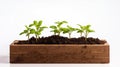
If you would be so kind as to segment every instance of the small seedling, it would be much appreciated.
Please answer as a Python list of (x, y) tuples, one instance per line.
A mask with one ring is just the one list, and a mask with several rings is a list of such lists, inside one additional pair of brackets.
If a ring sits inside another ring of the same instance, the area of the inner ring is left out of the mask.
[(84, 31), (84, 26), (83, 26), (79, 24), (76, 24), (80, 27), (75, 29), (77, 30), (77, 33), (81, 33), (80, 34), (81, 38)]
[(71, 38), (71, 36), (72, 32), (76, 30), (76, 29), (68, 25), (67, 28), (61, 28), (62, 32), (63, 30), (63, 34), (69, 33), (67, 34), (69, 34), (69, 38)]
[(94, 32), (96, 32), (94, 30), (90, 29), (91, 25), (85, 25), (87, 26), (83, 26), (84, 30), (85, 38), (87, 38), (89, 33)]
[(83, 26), (79, 24), (76, 24), (81, 27), (79, 28), (77, 28), (77, 33), (80, 33), (82, 37), (83, 32), (84, 34), (85, 40), (87, 40), (88, 34), (92, 32), (96, 32), (94, 30), (90, 29), (91, 25), (87, 25)]
[(32, 35), (31, 31), (31, 28), (29, 26), (25, 25), (25, 29), (26, 28), (23, 32), (22, 31), (19, 35), (27, 34), (26, 35), (28, 38), (29, 39), (31, 33)]
[(69, 23), (66, 21), (60, 21), (62, 22), (59, 21), (54, 23), (57, 25), (52, 25), (49, 27), (53, 30), (50, 31), (55, 33), (53, 34), (56, 35), (56, 34), (60, 36), (61, 31), (62, 32), (61, 28), (63, 28), (61, 26), (65, 23)]
[(36, 40), (40, 37), (38, 36), (41, 35), (42, 31), (46, 28), (48, 27), (46, 26), (41, 26), (42, 24), (42, 20), (38, 21), (34, 20), (32, 24), (29, 25), (29, 27), (35, 27), (31, 29), (31, 33), (34, 34), (35, 34)]

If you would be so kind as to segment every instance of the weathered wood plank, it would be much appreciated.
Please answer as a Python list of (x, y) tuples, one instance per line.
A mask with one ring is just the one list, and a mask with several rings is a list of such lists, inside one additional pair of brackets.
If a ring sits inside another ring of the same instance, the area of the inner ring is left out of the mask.
[(71, 45), (72, 44), (68, 45), (43, 45), (45, 44), (37, 45), (17, 45), (13, 43), (10, 46), (10, 63), (109, 63), (109, 46), (106, 42), (106, 44), (96, 45), (98, 44), (94, 45), (83, 45), (85, 44), (81, 45), (77, 44)]

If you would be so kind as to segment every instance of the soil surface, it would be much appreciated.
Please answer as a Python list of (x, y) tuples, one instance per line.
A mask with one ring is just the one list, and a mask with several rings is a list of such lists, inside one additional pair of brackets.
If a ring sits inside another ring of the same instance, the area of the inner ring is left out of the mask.
[(44, 37), (40, 37), (42, 38), (35, 39), (35, 37), (32, 37), (28, 40), (22, 41), (18, 41), (17, 44), (102, 44), (106, 43), (106, 41), (98, 39), (99, 38), (94, 38), (90, 37), (86, 39), (85, 37), (74, 38), (70, 38), (56, 35), (51, 35), (53, 36)]

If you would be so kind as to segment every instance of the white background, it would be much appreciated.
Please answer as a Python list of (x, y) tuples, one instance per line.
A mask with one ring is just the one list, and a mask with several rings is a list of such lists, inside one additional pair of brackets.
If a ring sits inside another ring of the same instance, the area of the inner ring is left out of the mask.
[[(15, 40), (22, 39), (28, 39), (23, 35), (24, 36), (19, 36), (19, 33), (24, 29), (24, 25), (25, 25), (29, 24), (33, 22), (33, 20), (43, 20), (43, 25), (47, 25), (48, 26), (52, 24), (54, 24), (55, 21), (60, 21), (64, 20), (68, 21), (70, 26), (76, 27), (76, 24), (83, 24), (81, 25), (91, 24), (93, 29), (97, 32), (93, 33), (92, 33), (88, 36), (97, 37), (101, 39), (106, 39), (110, 45), (110, 63), (108, 64), (102, 65), (98, 64), (97, 67), (106, 67), (118, 66), (120, 62), (120, 44), (119, 40), (120, 36), (120, 0), (0, 0), (0, 41), (0, 65), (8, 66), (12, 67), (16, 67), (15, 65), (11, 65), (7, 62), (9, 62), (9, 47), (11, 43)], [(48, 29), (43, 32), (41, 36), (48, 36), (54, 34), (49, 32), (50, 30)], [(77, 64), (75, 65), (62, 65), (59, 67), (64, 66), (72, 66), (70, 67), (76, 66), (91, 67), (88, 65)], [(40, 66), (46, 66), (44, 67), (53, 66), (60, 66), (58, 65), (38, 65), (35, 67)], [(71, 37), (75, 37), (79, 36), (78, 34), (74, 32)], [(92, 67), (96, 67), (94, 64), (90, 66)], [(62, 36), (67, 36), (66, 34)], [(29, 65), (27, 66), (31, 66), (33, 65)]]

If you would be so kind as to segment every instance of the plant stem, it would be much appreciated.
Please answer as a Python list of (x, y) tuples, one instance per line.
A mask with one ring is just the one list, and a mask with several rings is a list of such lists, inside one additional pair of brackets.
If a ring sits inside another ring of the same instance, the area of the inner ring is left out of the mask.
[(60, 33), (57, 34), (60, 36)]
[(82, 37), (82, 33), (80, 33), (81, 38)]
[(37, 41), (38, 36), (36, 35), (35, 34), (36, 38), (36, 43)]
[(85, 35), (85, 40), (87, 41), (88, 32), (86, 30)]
[(54, 34), (55, 35), (56, 35), (55, 31)]
[(29, 39), (29, 34), (28, 36), (28, 41)]
[(35, 35), (35, 36), (37, 40), (37, 35)]
[(69, 38), (71, 38), (71, 33), (69, 33)]

